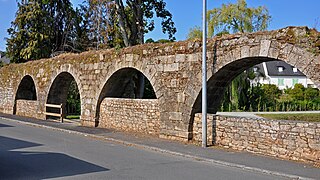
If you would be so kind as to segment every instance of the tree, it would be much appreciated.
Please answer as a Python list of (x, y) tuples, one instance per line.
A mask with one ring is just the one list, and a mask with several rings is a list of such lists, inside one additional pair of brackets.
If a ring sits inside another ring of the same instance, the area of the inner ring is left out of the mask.
[(85, 0), (80, 7), (81, 16), (83, 17), (83, 23), (82, 21), (84, 31), (86, 32), (87, 40), (84, 44), (86, 44), (86, 49), (92, 49), (90, 48), (101, 49), (117, 47), (122, 47), (124, 46), (117, 23), (116, 8), (115, 3), (110, 0)]
[(319, 89), (315, 88), (307, 87), (309, 88), (306, 88), (304, 92), (305, 100), (311, 101), (315, 101), (315, 100), (319, 99), (319, 95), (320, 95)]
[(280, 96), (282, 92), (281, 91), (276, 85), (272, 84), (264, 84), (263, 83), (262, 88), (264, 91), (265, 100), (272, 100), (272, 101), (278, 98), (280, 97), (278, 96)]
[[(166, 4), (163, 0), (126, 0), (125, 3), (121, 0), (115, 0), (116, 11), (117, 15), (117, 23), (123, 42), (126, 47), (144, 43), (144, 34), (150, 31), (154, 30), (155, 26), (153, 18), (154, 14), (158, 17), (162, 19), (161, 25), (163, 33), (168, 33), (170, 42), (171, 41), (175, 40), (174, 34), (176, 33), (176, 29), (173, 22), (172, 18), (172, 14), (165, 8)], [(142, 98), (144, 94), (145, 85), (145, 81), (144, 76), (141, 72), (135, 75), (135, 80), (134, 85), (137, 90), (135, 96), (137, 98)]]
[(187, 39), (201, 39), (202, 37), (203, 32), (202, 31), (200, 27), (198, 26), (196, 26), (192, 28), (189, 30), (188, 36), (187, 34)]
[(71, 81), (68, 92), (66, 104), (67, 110), (67, 115), (80, 115), (81, 113), (81, 107), (80, 96), (78, 88), (75, 80)]
[(144, 34), (150, 31), (154, 30), (155, 26), (153, 18), (154, 14), (158, 17), (162, 19), (161, 26), (162, 24), (162, 29), (163, 33), (168, 33), (169, 37), (169, 40), (175, 40), (174, 34), (176, 33), (176, 29), (173, 22), (172, 18), (172, 14), (165, 8), (166, 4), (163, 0), (144, 0), (146, 1), (138, 0), (126, 0), (125, 4), (122, 0), (115, 0), (116, 10), (118, 18), (118, 26), (125, 46), (131, 46), (144, 43)]
[(48, 13), (42, 10), (41, 4), (37, 3), (22, 4), (18, 3), (18, 9), (15, 20), (11, 24), (11, 28), (8, 29), (8, 32), (11, 37), (7, 39), (7, 55), (11, 60), (13, 62), (24, 62), (28, 60), (41, 58), (49, 56), (51, 51), (50, 44), (50, 32), (46, 31), (49, 28), (48, 23), (45, 17), (48, 17)]
[[(247, 7), (246, 0), (239, 0), (234, 4), (223, 4), (221, 8), (215, 8), (207, 12), (208, 16), (208, 36), (211, 37), (217, 34), (223, 34), (241, 32), (241, 33), (248, 32), (252, 32), (264, 30), (266, 29), (271, 18), (268, 13), (268, 10), (264, 7), (251, 8)], [(237, 108), (234, 110), (243, 109), (247, 109), (248, 107), (245, 102), (249, 102), (250, 98), (248, 92), (250, 87), (250, 83), (248, 75), (249, 70), (245, 71), (247, 72), (241, 74), (233, 80), (227, 89), (228, 96), (224, 96), (230, 99), (224, 101), (229, 102), (233, 105), (231, 106)]]
[(251, 8), (247, 7), (246, 0), (239, 0), (234, 4), (231, 3), (227, 4), (223, 4), (221, 8), (215, 8), (207, 12), (208, 16), (208, 33), (209, 37), (213, 36), (216, 33), (223, 32), (223, 31), (232, 33), (241, 32), (241, 33), (248, 32), (254, 32), (259, 31), (266, 30), (270, 21), (271, 15), (270, 17), (266, 7), (260, 6), (256, 8)]
[(287, 89), (287, 94), (291, 96), (294, 100), (303, 100), (305, 99), (304, 95), (305, 87), (301, 84), (295, 84), (293, 88), (291, 89)]
[(7, 40), (7, 53), (12, 62), (24, 62), (26, 61), (49, 57), (53, 54), (60, 51), (74, 51), (75, 49), (73, 45), (76, 39), (75, 26), (77, 19), (76, 13), (73, 9), (69, 0), (29, 0), (28, 2), (20, 3), (18, 1), (18, 9), (15, 20), (11, 23), (11, 27), (7, 30), (10, 36)]

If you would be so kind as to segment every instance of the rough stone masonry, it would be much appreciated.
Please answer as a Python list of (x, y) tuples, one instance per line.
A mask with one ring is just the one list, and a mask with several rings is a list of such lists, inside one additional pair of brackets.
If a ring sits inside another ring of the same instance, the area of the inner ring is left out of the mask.
[[(85, 52), (80, 54), (64, 54), (53, 58), (34, 61), (21, 64), (10, 64), (0, 69), (0, 112), (7, 113), (26, 114), (26, 110), (21, 109), (21, 100), (32, 100), (36, 110), (31, 116), (43, 119), (45, 118), (44, 112), (46, 103), (65, 104), (68, 86), (73, 78), (76, 82), (79, 90), (81, 102), (81, 125), (93, 127), (105, 122), (100, 119), (99, 112), (104, 98), (109, 97), (105, 89), (113, 89), (108, 80), (125, 68), (129, 71), (136, 70), (142, 73), (150, 82), (155, 92), (159, 110), (159, 125), (153, 125), (159, 137), (186, 141), (193, 138), (194, 115), (201, 111), (201, 41), (194, 41), (186, 41), (164, 44), (146, 44), (127, 48)], [(320, 34), (315, 30), (304, 27), (288, 27), (280, 30), (242, 34), (226, 35), (208, 40), (208, 112), (215, 113), (220, 104), (221, 95), (225, 88), (232, 79), (249, 67), (262, 62), (274, 60), (282, 60), (298, 68), (305, 74), (319, 87), (320, 83)]]
[[(320, 122), (303, 122), (299, 121), (277, 120), (246, 118), (226, 116), (208, 115), (208, 129), (208, 143), (227, 148), (274, 156), (287, 159), (304, 161), (314, 163), (320, 163)], [(202, 133), (201, 114), (196, 114), (194, 125), (193, 133), (195, 141), (200, 142)]]

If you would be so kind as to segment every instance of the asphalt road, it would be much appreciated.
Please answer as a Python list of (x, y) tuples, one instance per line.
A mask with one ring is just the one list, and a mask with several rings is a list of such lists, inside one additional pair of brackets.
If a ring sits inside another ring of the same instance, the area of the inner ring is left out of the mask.
[(261, 180), (266, 179), (287, 179), (283, 177), (240, 169), (211, 163), (207, 163), (191, 159), (174, 156), (109, 142), (85, 137), (73, 134), (30, 126), (10, 121), (4, 120), (0, 118), (0, 179), (57, 179), (111, 179), (131, 180), (142, 179), (151, 180), (155, 179), (168, 180), (186, 180), (203, 179), (218, 180), (233, 179), (242, 180), (257, 179)]

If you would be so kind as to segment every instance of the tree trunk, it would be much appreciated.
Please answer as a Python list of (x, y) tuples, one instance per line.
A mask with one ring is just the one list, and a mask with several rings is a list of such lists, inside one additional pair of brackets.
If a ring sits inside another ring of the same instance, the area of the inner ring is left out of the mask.
[(132, 45), (129, 41), (128, 35), (126, 31), (126, 24), (128, 23), (125, 23), (126, 17), (124, 16), (126, 16), (124, 11), (124, 7), (122, 1), (122, 0), (118, 1), (120, 0), (115, 0), (116, 4), (117, 13), (118, 13), (119, 22), (120, 30), (125, 46), (127, 47)]
[(136, 96), (137, 99), (142, 99), (144, 94), (145, 83), (145, 79), (143, 74), (139, 72), (138, 75), (137, 89)]

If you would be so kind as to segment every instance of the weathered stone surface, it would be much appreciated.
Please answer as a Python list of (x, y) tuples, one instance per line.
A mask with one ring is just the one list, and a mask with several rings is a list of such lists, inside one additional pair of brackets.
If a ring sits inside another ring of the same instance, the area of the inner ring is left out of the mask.
[[(284, 121), (261, 119), (255, 119), (234, 117), (209, 115), (207, 116), (208, 128), (208, 144), (213, 144), (227, 148), (274, 156), (287, 159), (305, 161), (315, 163), (320, 163), (320, 140), (319, 135), (315, 137), (315, 132), (319, 130), (319, 123)], [(196, 114), (194, 119), (193, 140), (200, 143), (202, 139), (201, 136), (202, 133), (201, 114)], [(301, 128), (310, 126), (314, 127), (314, 129), (306, 128)], [(267, 129), (269, 131), (263, 131)]]
[(159, 109), (158, 100), (154, 100), (128, 99), (106, 98), (101, 102), (100, 113), (100, 119), (98, 127), (108, 128), (132, 132), (137, 132), (147, 134), (159, 135), (160, 129), (160, 114)]
[[(43, 114), (50, 90), (55, 81), (61, 74), (66, 73), (73, 77), (78, 85), (81, 101), (81, 123), (86, 126), (96, 126), (100, 120), (97, 116), (102, 99), (100, 95), (104, 93), (104, 87), (114, 74), (126, 68), (131, 68), (139, 71), (147, 77), (155, 91), (158, 100), (160, 116), (160, 133), (162, 137), (187, 141), (191, 136), (193, 127), (193, 114), (201, 111), (201, 53), (202, 49), (200, 41), (185, 41), (165, 44), (147, 44), (126, 48), (120, 50), (114, 49), (84, 52), (80, 54), (64, 54), (53, 58), (34, 61), (22, 64), (11, 64), (0, 69), (0, 112), (13, 113), (15, 105), (17, 90), (22, 79), (27, 75), (31, 76), (34, 82), (37, 95), (37, 110), (41, 118), (45, 118)], [(214, 113), (218, 110), (223, 93), (228, 84), (237, 74), (254, 65), (262, 62), (277, 59), (282, 60), (297, 67), (304, 73), (319, 87), (320, 83), (320, 49), (316, 42), (319, 42), (319, 33), (305, 27), (289, 27), (279, 30), (244, 34), (226, 35), (208, 40), (207, 66), (208, 76), (208, 112)], [(262, 133), (271, 134), (270, 139), (277, 138), (273, 129), (265, 128)], [(67, 84), (54, 87), (62, 90)], [(279, 129), (295, 128), (280, 125)], [(315, 134), (306, 133), (307, 139)], [(261, 125), (253, 124), (249, 126), (257, 127)], [(274, 129), (278, 129), (278, 125), (274, 125)]]
[(40, 118), (43, 117), (39, 114), (38, 113), (38, 101), (26, 100), (17, 100), (16, 105), (16, 114), (20, 116), (31, 117)]

